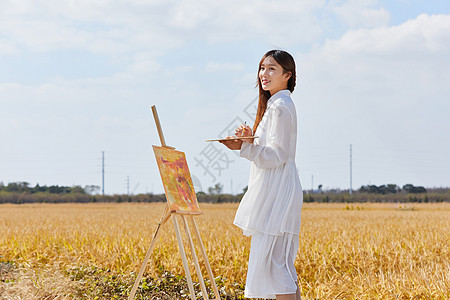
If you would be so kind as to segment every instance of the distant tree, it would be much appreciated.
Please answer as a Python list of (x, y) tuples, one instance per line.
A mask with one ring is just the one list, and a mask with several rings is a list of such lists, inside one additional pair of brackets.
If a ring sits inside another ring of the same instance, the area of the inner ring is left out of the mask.
[(100, 186), (94, 185), (87, 185), (86, 187), (85, 185), (84, 191), (85, 193), (90, 194), (92, 195), (96, 193), (100, 190)]
[(359, 192), (364, 193), (383, 194), (385, 194), (396, 193), (399, 189), (399, 187), (397, 185), (393, 184), (389, 184), (385, 185), (379, 185), (381, 186), (371, 185), (361, 186), (361, 189), (360, 187)]
[(35, 184), (37, 185), (33, 188), (32, 188), (30, 192), (33, 193), (41, 192), (45, 192), (47, 189), (44, 185), (42, 188), (39, 184)]
[(218, 195), (222, 193), (223, 187), (223, 185), (219, 183), (218, 183), (213, 187), (209, 187), (208, 189), (208, 193), (214, 195), (214, 194)]
[(73, 186), (72, 189), (71, 187), (69, 191), (70, 193), (74, 193), (85, 194), (86, 193), (85, 189), (84, 189), (80, 186), (78, 185)]
[(319, 193), (323, 193), (322, 192), (323, 185), (321, 183), (319, 186), (318, 184), (318, 189)]
[(402, 187), (403, 191), (410, 193), (411, 191), (412, 189), (413, 191), (414, 187), (412, 184), (406, 184)]
[(387, 193), (397, 193), (399, 191), (399, 187), (395, 184), (387, 184), (386, 189)]
[(382, 185), (378, 187), (378, 193), (381, 194), (395, 193), (395, 187), (393, 191), (391, 191), (393, 190), (386, 185)]
[(83, 194), (85, 193), (83, 188), (80, 186), (69, 187), (65, 186), (58, 186), (53, 185), (46, 188), (46, 192), (53, 194), (60, 194), (79, 193)]
[(61, 193), (61, 188), (58, 186), (52, 185), (54, 186), (49, 186), (46, 191), (53, 194), (57, 194)]
[(7, 183), (9, 184), (4, 188), (5, 191), (12, 192), (21, 192), (19, 193), (25, 192), (29, 192), (30, 188), (29, 187), (29, 183), (27, 182), (15, 182), (11, 183)]
[(371, 193), (378, 194), (379, 192), (379, 190), (377, 186), (375, 185), (368, 185), (364, 186), (363, 184), (359, 190), (359, 192), (364, 193)]
[(415, 193), (427, 193), (426, 187), (425, 189), (423, 186), (417, 186), (415, 191), (417, 192)]
[(403, 191), (407, 192), (408, 193), (426, 193), (427, 191), (424, 187), (420, 186), (417, 186), (417, 187), (411, 184), (407, 184), (402, 187)]

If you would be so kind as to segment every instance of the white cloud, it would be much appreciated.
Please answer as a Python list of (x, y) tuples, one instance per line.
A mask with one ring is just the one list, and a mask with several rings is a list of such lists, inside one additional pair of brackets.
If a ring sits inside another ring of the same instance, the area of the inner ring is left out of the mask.
[[(416, 161), (407, 158), (419, 153), (429, 153), (438, 149), (450, 149), (448, 142), (449, 123), (446, 116), (450, 106), (448, 99), (450, 92), (450, 46), (450, 29), (450, 15), (421, 15), (414, 19), (397, 26), (351, 31), (338, 39), (327, 41), (325, 45), (309, 53), (295, 55), (299, 66), (300, 84), (295, 95), (300, 98), (301, 141), (305, 146), (302, 157), (313, 155), (307, 147), (313, 144), (318, 148), (326, 149), (330, 145), (346, 145), (353, 143), (355, 148), (366, 147), (365, 151), (376, 157), (372, 163), (361, 161), (359, 166), (392, 170), (392, 172), (374, 171), (367, 171), (360, 175), (358, 184), (366, 184), (370, 180), (379, 184), (386, 183), (387, 172), (394, 182), (401, 182), (401, 178), (411, 178), (428, 186), (445, 185), (446, 176), (442, 166), (436, 169), (436, 164), (430, 164), (425, 172), (418, 171)], [(334, 181), (332, 173), (328, 173), (327, 181)], [(441, 176), (430, 178), (432, 171)], [(387, 157), (394, 166), (384, 162)], [(381, 154), (372, 149), (383, 149)], [(338, 185), (345, 186), (345, 180)], [(407, 149), (399, 152), (394, 149)]]
[(106, 55), (112, 59), (129, 59), (135, 51), (152, 53), (156, 58), (171, 49), (200, 40), (214, 43), (262, 41), (273, 47), (286, 48), (301, 44), (307, 45), (319, 42), (325, 32), (332, 30), (335, 25), (322, 11), (329, 11), (348, 27), (371, 27), (387, 23), (388, 13), (381, 8), (375, 8), (376, 0), (336, 2), (330, 2), (315, 0), (299, 1), (293, 0), (278, 2), (253, 0), (247, 1), (234, 0), (226, 1), (187, 0), (147, 1), (140, 0), (119, 2), (111, 0), (93, 1), (60, 1), (56, 0), (36, 1), (10, 1), (2, 1), (2, 9), (0, 21), (1, 35), (8, 39), (8, 47), (3, 52), (0, 47), (0, 54), (17, 49), (36, 51), (51, 51), (69, 49), (82, 49)]
[(134, 55), (133, 62), (128, 66), (128, 70), (132, 72), (132, 73), (136, 75), (140, 74), (144, 74), (149, 77), (156, 76), (157, 76), (157, 74), (161, 72), (162, 68), (161, 64), (155, 60), (155, 59), (152, 53), (147, 53), (143, 52), (145, 53), (138, 53)]
[(135, 49), (151, 49), (160, 53), (169, 47), (178, 44), (178, 39), (164, 30), (165, 20), (164, 6), (160, 4), (118, 3), (114, 1), (25, 1), (26, 5), (20, 5), (13, 1), (5, 1), (5, 5), (0, 22), (2, 30), (2, 35), (8, 37), (12, 44), (27, 48), (36, 51), (51, 51), (61, 49), (87, 49), (95, 52), (109, 54), (118, 54), (135, 51)]
[(208, 6), (208, 2), (202, 1), (180, 1), (180, 3), (174, 6), (173, 10), (169, 19), (169, 24), (182, 30), (191, 30), (196, 28), (202, 23), (210, 18), (210, 12)]
[(334, 41), (327, 41), (325, 47), (325, 51), (329, 53), (333, 53), (337, 55), (341, 54), (360, 53), (382, 55), (391, 54), (417, 52), (430, 52), (430, 54), (441, 51), (448, 51), (450, 48), (450, 15), (431, 15), (421, 14), (415, 20), (410, 20), (398, 26), (377, 28), (369, 30), (365, 29), (354, 30), (350, 31), (338, 40)]
[(18, 52), (18, 49), (7, 40), (5, 39), (0, 39), (0, 57), (4, 55), (15, 54)]
[[(324, 46), (306, 55), (299, 54), (300, 76), (305, 78), (306, 84), (312, 80), (314, 84), (332, 86), (334, 95), (333, 99), (340, 99), (348, 104), (352, 97), (342, 97), (342, 93), (363, 96), (359, 101), (364, 102), (371, 98), (378, 106), (383, 104), (389, 107), (411, 103), (429, 101), (422, 98), (439, 91), (441, 95), (436, 98), (443, 101), (445, 93), (449, 90), (447, 82), (450, 78), (450, 62), (447, 58), (450, 54), (450, 38), (445, 38), (450, 36), (450, 15), (420, 16), (398, 26), (367, 30), (350, 31), (339, 39), (326, 42)], [(393, 96), (404, 95), (391, 102)], [(327, 92), (327, 89), (321, 89), (320, 92)]]
[(212, 41), (241, 41), (247, 39), (263, 39), (281, 47), (283, 47), (297, 43), (311, 42), (318, 38), (323, 33), (318, 20), (315, 14), (317, 10), (324, 6), (324, 1), (286, 1), (281, 4), (279, 2), (247, 1), (236, 1), (215, 2), (210, 11), (212, 21), (208, 30), (205, 34), (206, 38)]
[(351, 28), (376, 28), (376, 27), (388, 25), (390, 17), (390, 13), (386, 9), (382, 8), (377, 8), (373, 7), (378, 4), (378, 0), (350, 0), (345, 2), (337, 1), (331, 1), (330, 5), (330, 9), (334, 12), (340, 21), (345, 24)]
[(244, 69), (244, 65), (240, 63), (233, 63), (227, 62), (223, 63), (215, 62), (209, 62), (206, 66), (206, 70), (213, 72), (220, 71), (240, 71)]
[(282, 4), (255, 0), (245, 2), (233, 0), (227, 2), (190, 0), (180, 1), (148, 1), (118, 2), (110, 0), (98, 1), (54, 1), (4, 1), (0, 22), (2, 32), (11, 42), (11, 47), (23, 47), (37, 51), (48, 51), (72, 48), (87, 49), (94, 52), (114, 55), (132, 52), (136, 50), (149, 51), (160, 54), (167, 50), (195, 40), (206, 40), (211, 42), (238, 41), (264, 39), (275, 45), (283, 47), (297, 43), (312, 42), (323, 34), (319, 21), (315, 15), (316, 11), (325, 5), (325, 1), (288, 1)]

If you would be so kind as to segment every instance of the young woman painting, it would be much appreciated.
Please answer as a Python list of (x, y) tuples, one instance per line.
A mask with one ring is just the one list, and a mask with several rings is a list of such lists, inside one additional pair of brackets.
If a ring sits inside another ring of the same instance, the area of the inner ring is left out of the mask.
[(243, 233), (251, 237), (251, 246), (245, 291), (245, 296), (249, 298), (258, 298), (292, 300), (300, 300), (300, 291), (294, 262), (298, 251), (301, 211), (303, 200), (302, 189), (299, 179), (295, 162), (297, 131), (297, 120), (295, 107), (291, 95), (296, 84), (296, 74), (294, 58), (288, 53), (280, 50), (271, 50), (264, 55), (260, 61), (258, 75), (259, 99), (257, 113), (253, 129), (243, 124), (235, 132), (236, 136), (252, 136), (252, 132), (258, 138), (250, 139), (223, 141), (224, 145), (233, 150), (240, 150), (240, 156), (252, 161), (247, 192), (242, 199), (235, 217), (234, 224), (243, 229)]

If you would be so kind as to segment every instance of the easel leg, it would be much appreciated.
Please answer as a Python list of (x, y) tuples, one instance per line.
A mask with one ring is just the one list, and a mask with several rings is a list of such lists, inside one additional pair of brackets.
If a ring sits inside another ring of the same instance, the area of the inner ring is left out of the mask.
[(188, 237), (189, 244), (195, 267), (198, 277), (203, 296), (203, 299), (208, 300), (209, 300), (208, 294), (206, 288), (204, 281), (199, 264), (195, 249), (186, 219), (183, 215), (181, 215), (184, 225), (187, 237)]
[(189, 216), (194, 226), (194, 233), (200, 245), (200, 247), (202, 254), (206, 267), (206, 269), (210, 278), (211, 285), (213, 288), (216, 299), (220, 299), (220, 296), (214, 279), (213, 275), (208, 258), (205, 250), (203, 244), (197, 225), (194, 218), (191, 216)]
[(151, 254), (156, 241), (157, 236), (161, 225), (158, 225), (158, 226), (155, 233), (143, 263), (141, 266), (140, 270), (132, 289), (130, 294), (128, 298), (129, 300), (134, 299), (137, 289), (141, 280), (146, 267)]
[(181, 237), (179, 227), (176, 218), (175, 214), (173, 217), (173, 221), (176, 235), (180, 252), (182, 259), (183, 265), (188, 283), (190, 294), (192, 300), (196, 300), (195, 292), (193, 286), (192, 278), (191, 277), (187, 260), (184, 249), (183, 242)]
[(168, 206), (166, 205), (163, 213), (160, 218), (160, 221), (155, 232), (152, 240), (148, 250), (145, 257), (144, 261), (141, 266), (139, 273), (132, 288), (131, 292), (128, 298), (130, 300), (134, 299), (137, 289), (142, 278), (144, 272), (148, 263), (148, 261), (153, 250), (159, 231), (160, 227), (169, 219), (171, 215), (168, 210)]

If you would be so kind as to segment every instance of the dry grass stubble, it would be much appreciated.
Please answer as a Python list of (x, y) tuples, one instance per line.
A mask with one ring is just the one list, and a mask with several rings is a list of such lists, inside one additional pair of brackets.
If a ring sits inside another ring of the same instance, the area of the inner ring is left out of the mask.
[[(308, 299), (450, 299), (450, 254), (448, 244), (450, 237), (450, 204), (428, 204), (410, 206), (387, 204), (305, 204), (302, 214), (302, 224), (300, 248), (296, 263), (303, 295)], [(66, 272), (81, 267), (93, 266), (108, 270), (114, 274), (124, 274), (137, 273), (147, 250), (164, 204), (42, 204), (38, 205), (0, 205), (0, 263), (14, 265), (13, 271), (3, 272), (0, 276), (0, 299), (65, 299), (84, 283), (69, 279)], [(242, 288), (245, 278), (250, 242), (232, 223), (237, 204), (212, 205), (200, 204), (206, 215), (196, 217), (215, 277), (222, 274), (226, 290)], [(147, 270), (153, 277), (167, 270), (174, 274), (184, 274), (171, 220), (163, 226), (154, 252), (152, 262)]]

